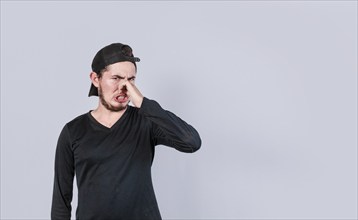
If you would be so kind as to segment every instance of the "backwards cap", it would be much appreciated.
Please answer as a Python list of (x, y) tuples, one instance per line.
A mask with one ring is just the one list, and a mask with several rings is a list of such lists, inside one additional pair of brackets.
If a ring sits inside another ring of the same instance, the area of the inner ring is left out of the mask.
[[(128, 45), (123, 44), (119, 43), (114, 43), (104, 47), (104, 48), (98, 51), (94, 58), (92, 62), (92, 71), (98, 74), (103, 70), (109, 65), (119, 62), (127, 61), (132, 62), (136, 67), (136, 62), (138, 62), (141, 60), (137, 57), (134, 57), (134, 56), (132, 52), (132, 48)], [(92, 83), (91, 85), (88, 97), (89, 96), (98, 96), (98, 89)]]

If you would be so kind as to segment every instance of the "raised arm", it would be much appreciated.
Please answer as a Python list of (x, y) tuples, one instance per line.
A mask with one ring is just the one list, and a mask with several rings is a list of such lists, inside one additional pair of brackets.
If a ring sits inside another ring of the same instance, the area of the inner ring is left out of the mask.
[(200, 148), (201, 144), (201, 140), (199, 135), (197, 131), (190, 125), (171, 112), (163, 109), (156, 101), (145, 98), (134, 84), (135, 83), (125, 80), (122, 85), (126, 87), (127, 93), (135, 107), (140, 108), (139, 113), (141, 114), (153, 122), (153, 139), (156, 145), (161, 144), (173, 147), (179, 151), (191, 153), (196, 151)]

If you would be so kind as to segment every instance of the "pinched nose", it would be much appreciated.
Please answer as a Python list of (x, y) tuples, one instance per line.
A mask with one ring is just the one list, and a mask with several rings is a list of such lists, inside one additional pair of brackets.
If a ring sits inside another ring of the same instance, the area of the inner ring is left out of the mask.
[(124, 85), (119, 89), (123, 92), (127, 92), (127, 88), (126, 85)]

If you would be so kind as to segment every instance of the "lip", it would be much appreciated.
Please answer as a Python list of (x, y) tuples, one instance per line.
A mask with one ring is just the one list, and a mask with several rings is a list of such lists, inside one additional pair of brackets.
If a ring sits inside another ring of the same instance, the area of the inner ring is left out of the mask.
[(129, 98), (128, 97), (126, 94), (120, 93), (122, 94), (120, 94), (116, 96), (115, 97), (115, 101), (120, 103), (124, 103), (127, 102)]

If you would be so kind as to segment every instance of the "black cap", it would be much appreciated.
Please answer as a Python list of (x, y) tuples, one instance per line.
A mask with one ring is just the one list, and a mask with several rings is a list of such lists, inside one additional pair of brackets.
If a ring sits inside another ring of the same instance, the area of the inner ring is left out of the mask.
[[(128, 61), (132, 62), (136, 67), (136, 62), (140, 62), (140, 59), (134, 56), (132, 52), (132, 48), (128, 45), (123, 44), (119, 43), (114, 43), (104, 47), (104, 48), (98, 51), (94, 58), (92, 62), (92, 71), (97, 73), (98, 74), (109, 65), (119, 62)], [(98, 96), (98, 89), (92, 83), (91, 86), (88, 97), (89, 96)]]

